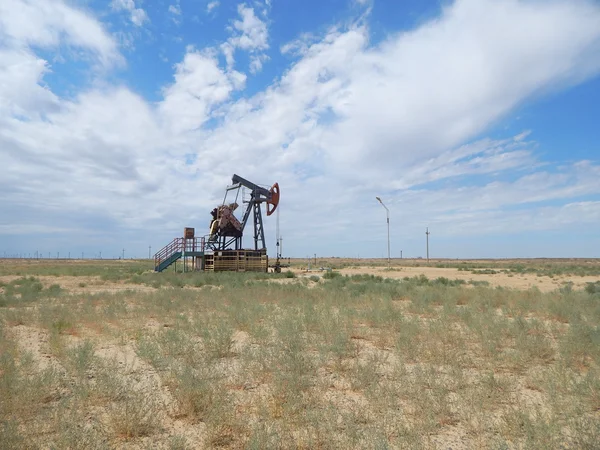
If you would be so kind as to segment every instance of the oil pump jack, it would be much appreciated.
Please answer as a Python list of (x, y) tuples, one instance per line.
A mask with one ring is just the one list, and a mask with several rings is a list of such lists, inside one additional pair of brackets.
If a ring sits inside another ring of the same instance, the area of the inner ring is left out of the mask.
[[(219, 251), (233, 249), (238, 250), (242, 248), (242, 238), (247, 223), (251, 214), (253, 218), (254, 251), (266, 249), (261, 204), (266, 203), (266, 216), (271, 216), (275, 211), (279, 203), (280, 191), (278, 183), (275, 183), (269, 190), (234, 174), (232, 178), (232, 185), (227, 187), (223, 204), (211, 212), (213, 218), (210, 225), (210, 233), (206, 246), (214, 251)], [(241, 188), (246, 188), (250, 190), (250, 198), (240, 223), (232, 213), (239, 207), (237, 202)], [(227, 196), (232, 191), (237, 191), (234, 203), (226, 204)]]
[[(160, 272), (183, 258), (184, 272), (189, 265), (193, 270), (214, 271), (255, 271), (266, 272), (269, 266), (263, 225), (262, 204), (266, 204), (266, 213), (269, 217), (277, 210), (280, 197), (279, 184), (275, 183), (270, 189), (260, 186), (234, 174), (232, 178), (232, 184), (226, 188), (225, 197), (221, 205), (211, 211), (212, 218), (208, 236), (196, 238), (194, 228), (185, 228), (183, 238), (176, 238), (155, 255), (155, 271)], [(243, 188), (249, 190), (250, 194), (249, 200), (244, 201), (243, 194), (241, 201), (247, 205), (240, 222), (233, 213), (238, 207), (239, 192)], [(245, 228), (250, 219), (253, 223), (253, 248), (244, 250), (242, 241)], [(232, 203), (226, 203), (228, 195), (232, 190), (236, 192), (235, 199)], [(278, 252), (274, 271), (280, 271), (279, 256)], [(191, 258), (192, 264), (186, 263)]]

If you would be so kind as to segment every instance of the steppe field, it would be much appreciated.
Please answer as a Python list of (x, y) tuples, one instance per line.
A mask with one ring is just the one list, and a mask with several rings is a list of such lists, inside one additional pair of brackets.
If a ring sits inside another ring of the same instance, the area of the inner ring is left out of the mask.
[(600, 449), (600, 260), (430, 260), (393, 260), (390, 268), (386, 261), (331, 258), (314, 261), (295, 260), (281, 274), (152, 272), (152, 261), (98, 261), (0, 260), (0, 448), (87, 448), (192, 449), (201, 448), (301, 449), (477, 449), (481, 448)]

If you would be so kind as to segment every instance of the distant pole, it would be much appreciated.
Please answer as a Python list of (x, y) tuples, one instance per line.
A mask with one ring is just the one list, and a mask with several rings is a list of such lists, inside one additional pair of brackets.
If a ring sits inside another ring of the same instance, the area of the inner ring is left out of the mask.
[(151, 259), (151, 246), (147, 247), (149, 248), (149, 255), (148, 259)]
[(387, 236), (388, 264), (388, 268), (392, 267), (391, 266), (390, 247), (390, 225), (389, 214), (389, 210), (382, 201), (380, 197), (376, 197), (380, 204), (384, 207), (386, 211), (387, 227)]
[(317, 261), (316, 252), (314, 255), (314, 262), (316, 268), (317, 265)]
[(427, 251), (427, 261), (429, 264), (429, 238), (430, 232), (428, 230), (428, 226), (426, 229), (426, 233)]
[(125, 250), (123, 247), (122, 252), (122, 257), (123, 261), (125, 258), (124, 254), (125, 256)]
[(99, 258), (102, 259), (102, 253), (100, 250), (99, 254)]
[(403, 252), (401, 249), (401, 260), (403, 257)]

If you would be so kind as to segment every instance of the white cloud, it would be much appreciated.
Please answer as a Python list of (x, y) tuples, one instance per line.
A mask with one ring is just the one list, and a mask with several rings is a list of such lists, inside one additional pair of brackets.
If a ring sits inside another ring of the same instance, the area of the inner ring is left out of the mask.
[(0, 98), (0, 115), (7, 117), (17, 116), (29, 118), (38, 117), (54, 109), (59, 103), (59, 98), (41, 83), (43, 76), (49, 70), (47, 62), (24, 50), (10, 49), (0, 49), (0, 84), (2, 88)]
[(254, 13), (254, 9), (241, 4), (238, 7), (238, 13), (242, 19), (233, 21), (233, 28), (239, 32), (237, 36), (231, 37), (230, 42), (236, 47), (245, 50), (264, 50), (268, 48), (268, 33), (266, 23), (259, 19)]
[[(382, 211), (373, 196), (382, 195), (393, 211), (394, 234), (417, 233), (427, 222), (453, 236), (518, 229), (522, 222), (529, 229), (564, 229), (575, 225), (597, 223), (600, 209), (598, 200), (600, 169), (597, 162), (580, 162), (550, 169), (539, 159), (535, 142), (525, 133), (504, 140), (475, 139), (518, 106), (536, 97), (590, 78), (600, 71), (600, 6), (586, 1), (525, 2), (514, 0), (460, 0), (444, 10), (444, 15), (409, 32), (393, 35), (378, 45), (370, 45), (367, 27), (331, 29), (324, 37), (313, 36), (281, 49), (294, 50), (297, 59), (273, 85), (248, 98), (241, 96), (246, 76), (233, 70), (235, 50), (247, 50), (258, 68), (268, 44), (267, 26), (242, 6), (230, 41), (221, 49), (230, 59), (224, 69), (213, 51), (188, 49), (182, 61), (174, 66), (174, 81), (163, 89), (160, 101), (152, 104), (123, 87), (96, 87), (69, 99), (61, 98), (43, 83), (49, 64), (35, 55), (33, 45), (74, 45), (76, 30), (100, 29), (95, 39), (88, 38), (85, 49), (106, 61), (118, 57), (113, 40), (101, 40), (103, 29), (92, 18), (84, 29), (34, 15), (42, 26), (31, 34), (13, 30), (8, 34), (16, 43), (0, 55), (0, 165), (11, 168), (0, 180), (0, 216), (28, 218), (13, 221), (15, 231), (25, 221), (48, 224), (51, 229), (70, 228), (68, 221), (83, 217), (105, 220), (127, 229), (148, 230), (146, 237), (180, 232), (182, 225), (205, 226), (212, 203), (222, 200), (223, 189), (234, 172), (260, 183), (279, 181), (282, 187), (282, 226), (289, 251), (303, 257), (307, 238), (316, 251), (341, 254), (344, 246), (362, 246), (362, 255), (373, 251), (374, 217)], [(5, 222), (1, 233), (11, 234)], [(13, 13), (13, 21), (26, 19)]]
[(181, 23), (181, 13), (182, 15), (181, 8), (179, 2), (175, 3), (177, 4), (173, 4), (169, 5), (168, 11), (171, 15), (171, 19), (176, 25), (180, 25)]
[(70, 7), (61, 0), (1, 0), (0, 5), (0, 43), (6, 47), (17, 47), (24, 52), (26, 46), (36, 46), (48, 49), (55, 49), (60, 45), (65, 45), (71, 48), (82, 49), (106, 67), (122, 60), (115, 42), (100, 23), (83, 11)]
[(210, 1), (207, 5), (207, 13), (211, 13), (214, 10), (220, 5), (220, 1), (216, 0), (214, 1)]
[(121, 11), (121, 10), (128, 11), (130, 15), (131, 22), (138, 27), (142, 26), (145, 22), (149, 20), (147, 15), (145, 11), (141, 8), (136, 7), (134, 0), (111, 0), (111, 6), (114, 10)]
[(64, 62), (66, 58), (88, 61), (95, 68), (105, 70), (123, 61), (115, 41), (94, 18), (83, 12), (68, 6), (61, 1), (39, 1), (5, 0), (0, 5), (0, 115), (6, 120), (16, 117), (32, 120), (43, 120), (47, 114), (57, 111), (60, 106), (60, 99), (44, 84), (44, 76), (52, 71), (50, 63), (39, 57), (32, 51), (31, 47), (39, 47), (57, 54), (54, 60)]
[(237, 10), (242, 20), (235, 20), (232, 27), (230, 29), (233, 35), (225, 43), (221, 45), (221, 49), (225, 56), (229, 68), (233, 67), (235, 62), (234, 55), (235, 50), (240, 49), (251, 53), (251, 58), (250, 69), (252, 73), (256, 73), (260, 71), (264, 62), (270, 58), (263, 52), (269, 48), (267, 24), (255, 15), (254, 9), (243, 4), (239, 4)]
[(268, 56), (264, 54), (259, 54), (257, 55), (251, 55), (250, 66), (250, 72), (254, 74), (255, 74), (261, 71), (264, 62), (268, 61)]
[(199, 129), (210, 117), (214, 107), (228, 100), (232, 92), (243, 88), (245, 81), (245, 76), (235, 71), (224, 71), (218, 67), (218, 61), (214, 56), (208, 53), (203, 54), (190, 49), (181, 63), (175, 65), (175, 83), (164, 90), (164, 100), (160, 106), (160, 110), (171, 131), (175, 133)]

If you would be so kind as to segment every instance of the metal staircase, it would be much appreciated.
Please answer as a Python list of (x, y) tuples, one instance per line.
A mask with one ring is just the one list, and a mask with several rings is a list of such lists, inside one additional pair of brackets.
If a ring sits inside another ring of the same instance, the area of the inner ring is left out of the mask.
[(205, 244), (205, 237), (188, 239), (184, 238), (176, 238), (170, 243), (154, 255), (154, 266), (156, 272), (161, 272), (180, 259), (188, 257), (203, 258), (204, 256)]

